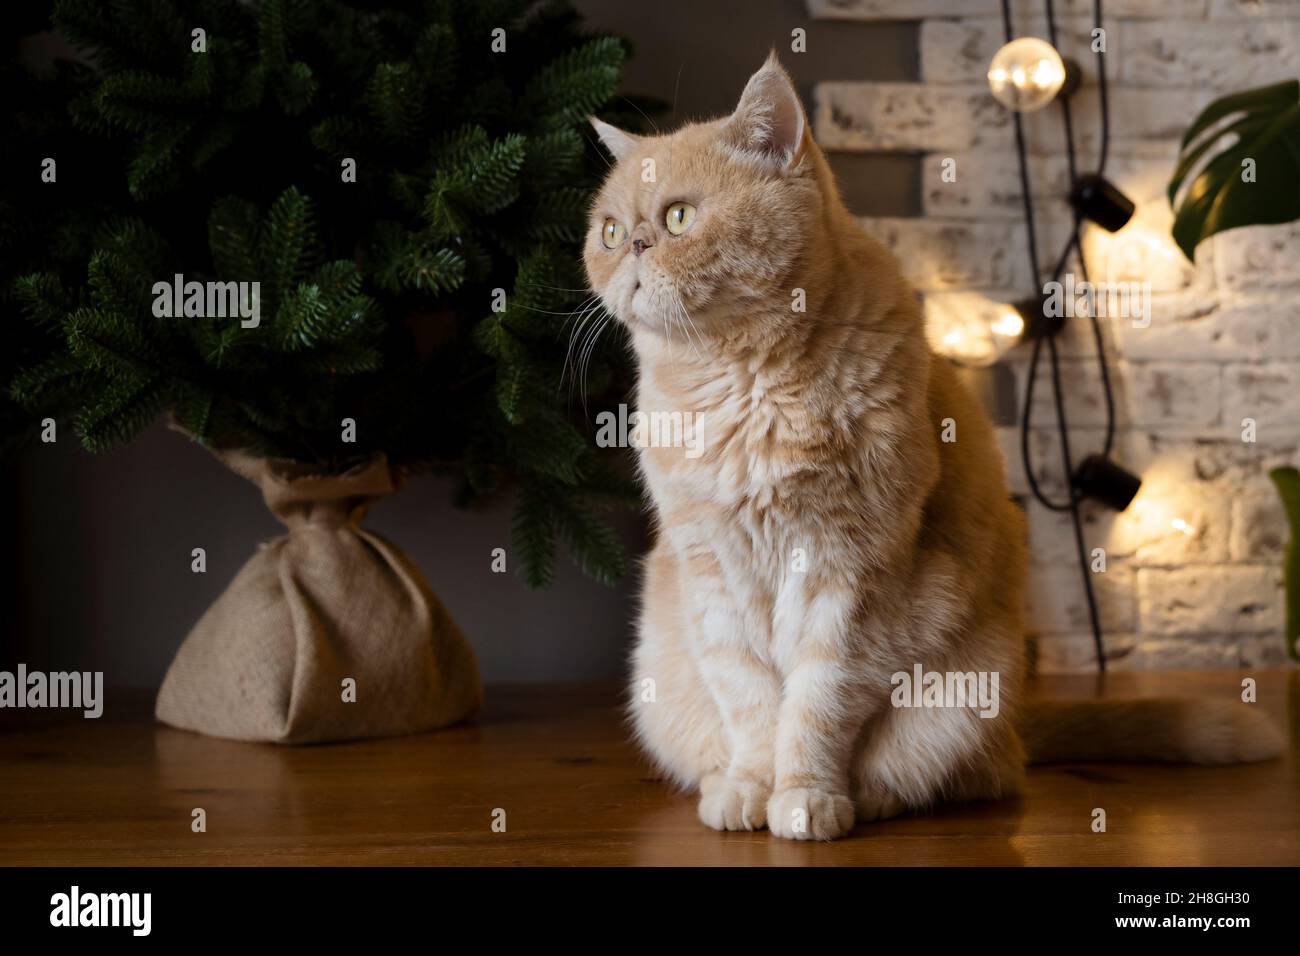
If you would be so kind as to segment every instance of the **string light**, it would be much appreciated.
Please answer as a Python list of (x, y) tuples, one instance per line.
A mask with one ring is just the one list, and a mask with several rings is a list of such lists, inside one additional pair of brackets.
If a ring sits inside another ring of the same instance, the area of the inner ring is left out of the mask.
[[(1088, 496), (1121, 511), (1132, 502), (1142, 481), (1110, 460), (1115, 428), (1114, 403), (1097, 315), (1088, 314), (1096, 341), (1101, 381), (1106, 402), (1107, 422), (1102, 453), (1088, 456), (1076, 468), (1071, 450), (1056, 335), (1061, 329), (1044, 320), (1050, 319), (1041, 301), (1016, 310), (1025, 320), (1024, 334), (1036, 333), (1028, 367), (1021, 424), (1021, 454), (1030, 491), (1046, 509), (1069, 513), (1100, 671), (1106, 670), (1102, 630), (1084, 537), (1079, 503)], [(1080, 228), (1084, 219), (1095, 215), (1102, 226), (1120, 228), (1133, 213), (1114, 201), (1117, 190), (1102, 187), (1109, 142), (1109, 111), (1103, 51), (1096, 49), (1101, 131), (1097, 169), (1088, 182), (1079, 177), (1069, 97), (1078, 82), (1078, 69), (1069, 70), (1054, 48), (1057, 35), (1052, 0), (1046, 0), (1046, 17), (1050, 44), (1036, 38), (1015, 38), (1010, 0), (1001, 0), (1005, 45), (990, 64), (988, 79), (995, 97), (1012, 111), (1031, 275), (1036, 286), (1044, 280), (1039, 260), (1026, 145), (1021, 114), (1057, 101), (1061, 107), (1074, 216), (1069, 241), (1048, 275), (1054, 281), (1060, 277), (1072, 251), (1079, 251), (1079, 268), (1087, 282), (1087, 270), (1080, 242)], [(1067, 501), (1055, 502), (1042, 489), (1034, 474), (1030, 443), (1034, 390), (1040, 357), (1047, 351), (1063, 471), (1071, 479)], [(1102, 0), (1094, 0), (1094, 27), (1102, 28)]]
[(1156, 542), (1163, 538), (1178, 539), (1195, 539), (1199, 533), (1198, 525), (1194, 523), (1195, 513), (1189, 513), (1188, 507), (1195, 509), (1195, 503), (1188, 500), (1178, 475), (1167, 466), (1162, 468), (1158, 463), (1143, 477), (1141, 490), (1130, 506), (1122, 513), (1122, 520), (1112, 525), (1112, 533), (1120, 534), (1124, 546), (1132, 547)]
[(1035, 37), (1023, 37), (1011, 41), (998, 50), (991, 62), (987, 75), (991, 91), (997, 100), (1009, 109), (1022, 113), (1034, 112), (1046, 106), (1064, 91), (1069, 96), (1072, 75), (1077, 73), (1077, 67), (1072, 71), (1052, 44)]
[(998, 303), (980, 294), (971, 292), (951, 292), (925, 296), (925, 318), (927, 338), (935, 351), (961, 365), (978, 368), (990, 366), (999, 360), (1022, 338), (1024, 321), (1013, 307)]
[(1000, 317), (991, 324), (990, 328), (994, 333), (1007, 338), (1019, 340), (1022, 336), (1026, 327), (1026, 323), (1020, 312), (1011, 307), (1004, 311)]

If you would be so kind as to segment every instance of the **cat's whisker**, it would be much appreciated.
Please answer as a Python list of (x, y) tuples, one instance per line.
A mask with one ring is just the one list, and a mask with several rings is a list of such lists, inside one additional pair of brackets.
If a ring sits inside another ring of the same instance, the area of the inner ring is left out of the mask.
[(518, 305), (512, 307), (540, 314), (552, 315), (566, 317), (574, 315), (577, 310), (563, 311), (565, 312), (558, 311), (539, 309), (533, 307)]
[(574, 360), (575, 348), (583, 331), (597, 314), (602, 306), (598, 296), (593, 296), (590, 301), (583, 306), (579, 314), (575, 315), (574, 326), (569, 339), (564, 365), (564, 373), (561, 378), (561, 388), (565, 376), (569, 377), (569, 396), (571, 401), (577, 370)]
[(656, 136), (662, 135), (655, 121), (649, 117), (646, 113), (631, 100), (626, 97), (622, 97), (623, 101), (637, 111), (651, 126)]
[[(615, 168), (614, 163), (612, 163), (606, 155), (603, 146), (597, 146), (596, 151), (611, 172)], [(595, 143), (589, 136), (583, 136), (590, 143)]]
[[(595, 297), (593, 303), (586, 311), (580, 323), (575, 329), (569, 345), (569, 354), (566, 358), (566, 367), (571, 368), (570, 383), (570, 402), (572, 399), (574, 387), (580, 384), (581, 397), (585, 406), (586, 384), (586, 363), (590, 359), (584, 359), (590, 343), (598, 336), (603, 325), (611, 318), (604, 309), (599, 297)], [(574, 357), (575, 343), (577, 356), (575, 362)]]
[(574, 379), (571, 383), (571, 391), (575, 384), (578, 389), (580, 400), (585, 404), (587, 376), (590, 358), (590, 349), (599, 335), (604, 325), (608, 320), (607, 316), (596, 313), (593, 321), (583, 336), (578, 346), (575, 360)]
[[(677, 298), (677, 307), (681, 315), (685, 319), (685, 323), (689, 323), (689, 330), (686, 324), (683, 324), (683, 331), (687, 334), (688, 342), (691, 343), (697, 358), (700, 356), (699, 348), (696, 342), (700, 337), (699, 331), (688, 311), (685, 306), (684, 302), (679, 295)], [(691, 335), (691, 330), (695, 333), (693, 338)]]
[(599, 296), (590, 296), (582, 302), (573, 310), (565, 315), (573, 319), (573, 323), (575, 327), (572, 331), (571, 335), (576, 333), (581, 324), (589, 314), (591, 310), (599, 301)]
[[(679, 305), (675, 305), (674, 311), (672, 314), (672, 318), (675, 322), (678, 328), (682, 331), (684, 341), (694, 349), (689, 333), (683, 319)], [(695, 350), (697, 355), (699, 350)]]
[(581, 374), (582, 378), (581, 397), (584, 414), (586, 413), (587, 378), (591, 360), (600, 337), (613, 321), (613, 317), (607, 313), (589, 337), (589, 343), (581, 360)]
[(576, 288), (553, 286), (542, 283), (523, 283), (523, 287), (544, 289), (550, 291), (554, 291), (578, 293), (584, 293), (590, 296), (593, 291), (588, 287), (582, 287)]
[(595, 325), (599, 324), (601, 308), (600, 303), (595, 303), (586, 309), (580, 321), (576, 325), (570, 338), (568, 353), (566, 357), (566, 365), (571, 365), (572, 369), (576, 372), (576, 359), (581, 353), (583, 344)]
[(669, 364), (676, 365), (672, 344), (672, 325), (670, 321), (665, 320), (663, 324), (663, 329), (667, 347)]
[(570, 315), (573, 321), (566, 352), (563, 368), (558, 387), (562, 387), (565, 376), (570, 367), (575, 341), (583, 326), (587, 322), (594, 311), (600, 307), (599, 295), (592, 295), (585, 299)]

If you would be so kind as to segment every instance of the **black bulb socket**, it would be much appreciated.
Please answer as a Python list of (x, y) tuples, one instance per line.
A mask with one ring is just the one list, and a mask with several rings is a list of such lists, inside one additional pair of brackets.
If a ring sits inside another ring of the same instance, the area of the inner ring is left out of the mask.
[(1085, 174), (1077, 180), (1069, 196), (1070, 204), (1078, 214), (1110, 232), (1116, 232), (1129, 222), (1135, 210), (1135, 203), (1105, 178), (1095, 174)]
[(1036, 297), (1023, 300), (1013, 303), (1013, 307), (1020, 315), (1024, 323), (1022, 340), (1032, 340), (1052, 337), (1060, 333), (1065, 323), (1065, 315), (1049, 315), (1048, 302), (1050, 297), (1045, 293), (1041, 293)]
[(1118, 512), (1124, 511), (1137, 495), (1141, 485), (1141, 479), (1103, 455), (1093, 454), (1085, 458), (1076, 468), (1072, 481), (1073, 487), (1080, 496), (1096, 501)]
[(1056, 97), (1062, 99), (1073, 96), (1078, 90), (1082, 84), (1083, 72), (1077, 61), (1067, 57), (1062, 58), (1065, 73), (1062, 86)]

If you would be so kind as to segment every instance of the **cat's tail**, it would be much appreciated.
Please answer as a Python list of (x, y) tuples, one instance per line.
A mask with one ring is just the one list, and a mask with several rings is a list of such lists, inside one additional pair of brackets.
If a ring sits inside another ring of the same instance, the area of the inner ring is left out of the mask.
[(1264, 760), (1280, 755), (1285, 741), (1270, 720), (1249, 704), (1232, 700), (1193, 698), (1164, 698), (1133, 700), (1030, 701), (1019, 727), (1031, 763), (1084, 761), (1168, 762), (1206, 764), (1228, 764)]

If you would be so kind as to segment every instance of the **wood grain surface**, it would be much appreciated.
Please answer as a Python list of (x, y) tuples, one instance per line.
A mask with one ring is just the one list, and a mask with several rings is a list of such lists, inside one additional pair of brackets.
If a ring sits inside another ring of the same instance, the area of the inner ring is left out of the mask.
[[(1222, 768), (1081, 764), (1032, 768), (1024, 795), (1013, 801), (949, 807), (857, 828), (850, 837), (831, 844), (799, 844), (773, 839), (767, 832), (722, 834), (705, 829), (696, 819), (694, 797), (674, 792), (653, 774), (630, 743), (613, 684), (520, 685), (489, 688), (487, 708), (474, 723), (415, 737), (298, 748), (228, 742), (154, 724), (149, 694), (109, 694), (104, 717), (92, 721), (64, 712), (0, 710), (0, 865), (21, 865), (1239, 865), (1300, 865), (1300, 671), (1258, 671), (1259, 706), (1288, 731), (1287, 756), (1261, 764)], [(1057, 698), (1240, 694), (1241, 673), (1117, 673), (1106, 677), (1057, 677), (1038, 681), (1036, 694)], [(207, 813), (207, 833), (191, 832), (191, 810), (202, 807)], [(1094, 807), (1107, 810), (1108, 832), (1090, 831)], [(496, 808), (506, 811), (506, 833), (491, 831)]]

